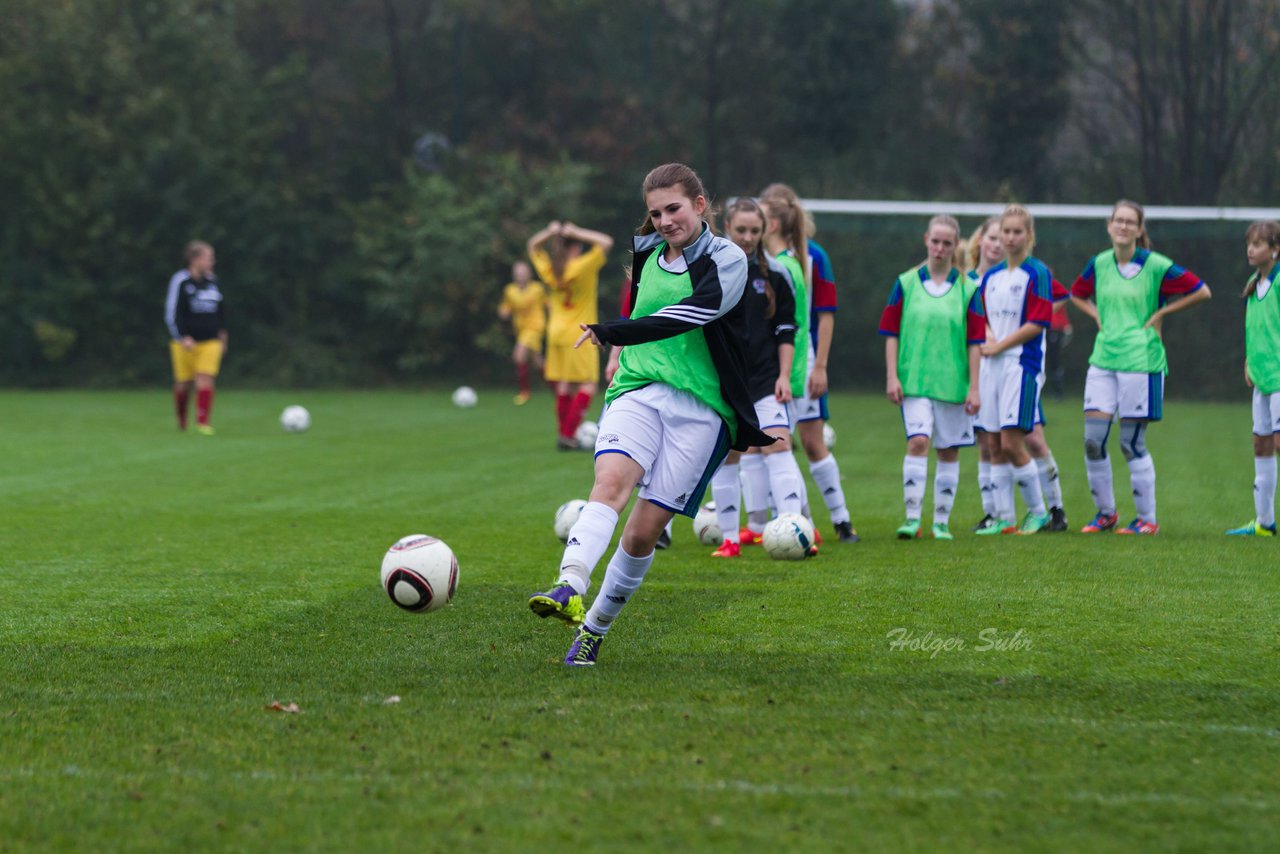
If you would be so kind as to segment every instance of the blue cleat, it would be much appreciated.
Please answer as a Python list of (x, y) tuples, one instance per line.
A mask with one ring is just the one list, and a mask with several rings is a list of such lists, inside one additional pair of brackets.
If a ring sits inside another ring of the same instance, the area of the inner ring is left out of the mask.
[(599, 647), (604, 638), (603, 635), (595, 633), (584, 625), (578, 627), (578, 632), (564, 660), (566, 666), (593, 666), (596, 662)]
[(567, 582), (559, 582), (548, 591), (534, 594), (528, 600), (530, 610), (540, 618), (555, 617), (566, 622), (571, 626), (579, 626), (585, 618), (585, 609), (582, 598)]

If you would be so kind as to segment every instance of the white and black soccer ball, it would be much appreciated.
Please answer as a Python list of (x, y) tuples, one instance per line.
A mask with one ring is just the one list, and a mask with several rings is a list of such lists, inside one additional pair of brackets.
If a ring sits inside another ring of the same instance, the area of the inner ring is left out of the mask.
[(765, 552), (774, 560), (800, 560), (806, 558), (815, 540), (813, 525), (805, 516), (795, 513), (784, 513), (772, 520), (765, 526), (762, 537), (762, 545)]
[(692, 521), (695, 536), (699, 542), (706, 546), (720, 546), (724, 539), (724, 534), (719, 525), (716, 514), (716, 505), (711, 501), (702, 506)]
[(306, 431), (310, 427), (311, 418), (307, 409), (299, 405), (289, 405), (283, 410), (280, 416), (280, 426), (285, 432), (298, 433)]
[(581, 423), (575, 432), (575, 440), (579, 448), (586, 450), (594, 450), (599, 430), (598, 424), (594, 421), (586, 420)]
[(587, 500), (575, 499), (564, 503), (556, 511), (553, 524), (555, 535), (563, 542), (567, 542), (570, 530), (577, 521), (582, 511), (587, 506)]
[(452, 600), (456, 592), (459, 573), (457, 560), (449, 546), (437, 538), (423, 534), (413, 534), (400, 539), (388, 550), (382, 561), (380, 575), (382, 586), (394, 604), (408, 612), (427, 613), (441, 609)]
[(822, 432), (824, 445), (829, 450), (835, 447), (836, 441), (836, 432), (832, 426), (828, 423), (824, 423)]
[(478, 396), (475, 390), (469, 386), (464, 385), (457, 388), (452, 395), (452, 401), (454, 405), (460, 408), (470, 408), (475, 406), (478, 400)]

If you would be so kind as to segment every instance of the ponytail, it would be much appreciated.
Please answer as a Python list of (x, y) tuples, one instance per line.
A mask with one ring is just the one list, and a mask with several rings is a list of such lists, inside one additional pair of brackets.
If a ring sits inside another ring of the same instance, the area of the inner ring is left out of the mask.
[[(1280, 224), (1274, 221), (1260, 220), (1252, 223), (1246, 231), (1246, 242), (1251, 243), (1260, 240), (1266, 242), (1272, 251), (1273, 263), (1273, 270), (1275, 265), (1276, 254), (1280, 249)], [(1249, 279), (1241, 296), (1247, 298), (1255, 292), (1261, 278), (1261, 271), (1257, 270)]]

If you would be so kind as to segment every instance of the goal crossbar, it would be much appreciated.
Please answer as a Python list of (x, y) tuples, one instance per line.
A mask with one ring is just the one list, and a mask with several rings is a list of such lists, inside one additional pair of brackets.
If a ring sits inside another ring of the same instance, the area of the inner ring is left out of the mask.
[[(980, 217), (998, 215), (1005, 206), (999, 203), (812, 199), (801, 199), (804, 208), (813, 213), (930, 216), (940, 214)], [(1280, 208), (1185, 206), (1143, 206), (1148, 220), (1183, 220), (1187, 221), (1222, 220), (1239, 221), (1280, 220)], [(1112, 213), (1112, 205), (1026, 204), (1027, 208), (1034, 216), (1048, 218), (1083, 219), (1107, 219)]]

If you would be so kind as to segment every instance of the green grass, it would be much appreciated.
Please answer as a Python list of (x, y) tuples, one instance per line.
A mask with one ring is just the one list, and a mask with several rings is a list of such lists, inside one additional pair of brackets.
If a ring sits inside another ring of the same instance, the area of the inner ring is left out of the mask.
[[(675, 539), (604, 645), (597, 668), (568, 672), (560, 663), (571, 634), (528, 613), (524, 598), (553, 579), (560, 548), (550, 529), (556, 506), (590, 489), (588, 455), (554, 453), (548, 398), (517, 410), (497, 391), (467, 412), (448, 405), (446, 393), (245, 393), (229, 387), (218, 398), (215, 439), (177, 434), (163, 393), (3, 393), (0, 406), (0, 850), (501, 850), (600, 845), (623, 850), (1258, 849), (1272, 846), (1280, 820), (1280, 560), (1280, 542), (1227, 539), (1221, 532), (1252, 515), (1248, 408), (1171, 402), (1149, 441), (1158, 466), (1162, 532), (1157, 538), (1058, 536), (899, 543), (901, 430), (896, 410), (877, 397), (838, 396), (832, 403), (841, 465), (862, 544), (828, 544), (814, 562), (775, 564), (753, 549), (736, 562), (712, 561), (679, 519)], [(396, 610), (376, 584), (381, 553), (400, 536), (418, 531), (442, 536), (458, 553), (462, 577), (454, 606), (424, 618)], [(1048, 409), (1073, 528), (1093, 515), (1082, 472), (1077, 402)], [(972, 452), (963, 455), (957, 531), (979, 516)], [(964, 650), (891, 649), (891, 631), (965, 641)], [(282, 435), (275, 418), (292, 401), (309, 406), (315, 425), (306, 435)], [(1020, 648), (979, 650), (986, 629)], [(274, 700), (301, 706), (301, 716), (264, 710)], [(1122, 505), (1128, 478), (1116, 463)]]

